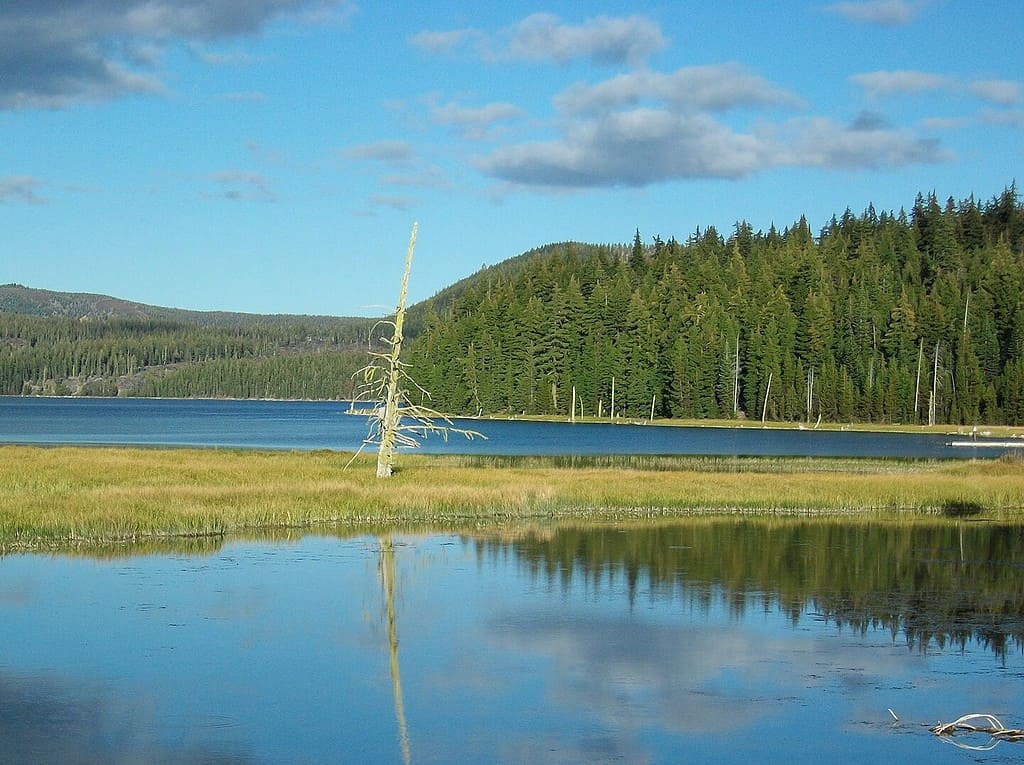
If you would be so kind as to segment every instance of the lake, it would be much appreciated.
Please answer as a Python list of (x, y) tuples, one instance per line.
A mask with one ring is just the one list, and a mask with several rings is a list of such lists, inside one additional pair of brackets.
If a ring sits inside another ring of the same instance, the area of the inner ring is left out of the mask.
[[(636, 526), (538, 526), (491, 533), (394, 531), (372, 535), (182, 541), (152, 550), (110, 549), (57, 555), (19, 554), (0, 558), (0, 763), (466, 763), (891, 762), (914, 763), (1021, 762), (1024, 743), (1002, 742), (989, 751), (964, 751), (929, 733), (926, 726), (971, 712), (992, 712), (1009, 727), (1024, 727), (1024, 539), (1019, 526), (984, 523), (897, 524), (829, 521), (704, 519)], [(988, 745), (984, 735), (954, 739), (960, 744)]]
[[(59, 444), (105, 444), (318, 450), (322, 449), (356, 450), (368, 433), (364, 416), (346, 414), (349, 404), (340, 402), (0, 397), (0, 443)], [(564, 423), (477, 419), (455, 421), (458, 426), (483, 432), (487, 439), (429, 437), (421, 446), (427, 452), (510, 455), (691, 454), (738, 456), (759, 455), (928, 458), (935, 459), (994, 458), (1008, 452), (1021, 452), (1024, 441), (919, 433), (876, 433), (767, 428), (751, 423), (736, 428), (647, 426), (630, 424)], [(952, 442), (966, 442), (968, 446), (952, 446)]]

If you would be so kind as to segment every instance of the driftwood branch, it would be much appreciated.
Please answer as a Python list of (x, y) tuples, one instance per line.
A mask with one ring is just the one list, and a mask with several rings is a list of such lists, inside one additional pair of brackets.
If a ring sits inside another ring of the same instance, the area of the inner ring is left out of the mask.
[[(1019, 742), (1024, 741), (1024, 729), (1018, 729), (1006, 728), (998, 718), (988, 713), (969, 713), (949, 723), (940, 722), (928, 729), (937, 736), (943, 737), (943, 740), (962, 748), (977, 751), (982, 751), (992, 749), (1002, 741)], [(990, 737), (988, 742), (982, 745), (970, 745), (952, 738), (958, 733), (977, 733), (986, 734)]]

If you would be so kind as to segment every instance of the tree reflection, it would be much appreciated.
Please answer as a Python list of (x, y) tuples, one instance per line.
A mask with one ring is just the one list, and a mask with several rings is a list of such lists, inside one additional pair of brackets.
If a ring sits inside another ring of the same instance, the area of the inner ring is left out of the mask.
[(397, 614), (395, 602), (397, 579), (397, 568), (393, 536), (389, 534), (379, 537), (380, 551), (378, 566), (384, 600), (392, 687), (399, 742), (403, 763), (407, 765), (411, 764), (411, 747), (405, 715), (398, 651), (399, 645), (397, 630)]
[(545, 532), (528, 532), (511, 541), (478, 540), (478, 554), (489, 555), (509, 546), (534, 576), (567, 588), (575, 577), (585, 577), (590, 587), (618, 587), (632, 600), (648, 586), (652, 597), (685, 599), (697, 610), (706, 610), (717, 597), (738, 617), (750, 606), (777, 608), (796, 623), (810, 612), (851, 630), (889, 629), (895, 638), (902, 632), (909, 646), (925, 651), (932, 645), (965, 647), (971, 640), (1003, 658), (1011, 644), (1024, 650), (1024, 534), (1021, 525), (989, 523), (915, 523), (726, 519), (700, 519), (652, 525), (567, 527)]

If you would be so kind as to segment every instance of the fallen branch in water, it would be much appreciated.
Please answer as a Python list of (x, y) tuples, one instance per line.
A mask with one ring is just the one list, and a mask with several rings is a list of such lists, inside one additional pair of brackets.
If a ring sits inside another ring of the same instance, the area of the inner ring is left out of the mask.
[[(1024, 729), (1008, 729), (993, 715), (985, 713), (972, 713), (963, 716), (949, 723), (938, 723), (929, 729), (935, 735), (946, 737), (946, 741), (962, 748), (978, 751), (992, 749), (1001, 741), (1024, 742)], [(981, 733), (990, 735), (990, 741), (982, 746), (974, 746), (955, 741), (951, 738), (956, 732)]]

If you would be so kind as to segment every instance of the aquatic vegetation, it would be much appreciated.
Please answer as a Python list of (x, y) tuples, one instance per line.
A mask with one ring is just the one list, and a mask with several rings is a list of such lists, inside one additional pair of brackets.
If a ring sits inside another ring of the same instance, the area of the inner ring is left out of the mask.
[(34, 548), (176, 536), (215, 536), (255, 529), (393, 523), (495, 523), (550, 518), (620, 519), (720, 513), (938, 515), (958, 507), (979, 510), (975, 518), (1020, 517), (1024, 508), (1024, 462), (1015, 459), (978, 462), (679, 457), (543, 458), (452, 457), (440, 455), (402, 455), (392, 481), (376, 482), (370, 456), (361, 456), (345, 471), (349, 455), (332, 452), (284, 452), (196, 449), (157, 449), (7, 446), (0, 449), (0, 549)]

